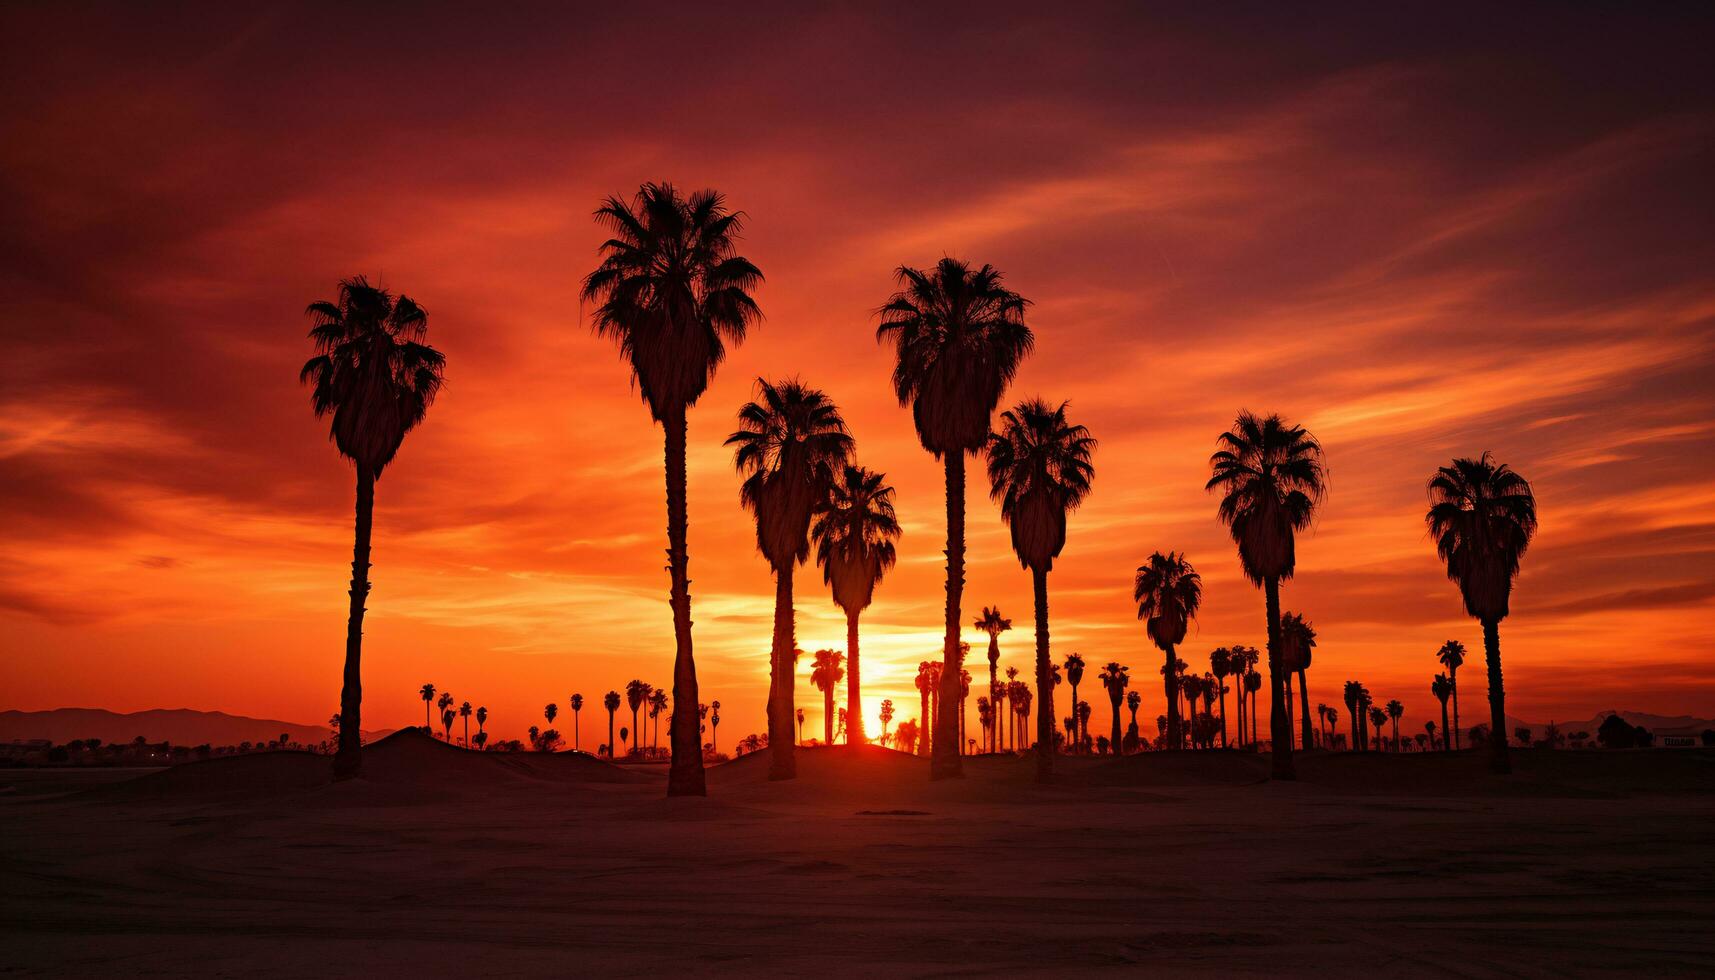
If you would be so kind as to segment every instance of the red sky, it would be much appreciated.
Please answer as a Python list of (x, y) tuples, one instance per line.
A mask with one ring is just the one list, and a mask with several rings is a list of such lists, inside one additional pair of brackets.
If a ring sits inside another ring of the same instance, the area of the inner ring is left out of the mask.
[[(944, 525), (939, 472), (893, 399), (873, 316), (899, 263), (927, 265), (945, 253), (997, 265), (1030, 300), (1038, 345), (1009, 396), (1064, 398), (1101, 441), (1095, 490), (1051, 579), (1055, 653), (1131, 665), (1151, 719), (1160, 709), (1157, 664), (1129, 601), (1132, 569), (1154, 549), (1184, 549), (1204, 575), (1207, 600), (1184, 657), (1203, 666), (1210, 647), (1263, 641), (1263, 611), (1202, 488), (1214, 438), (1242, 406), (1301, 420), (1326, 444), (1333, 486), (1284, 597), (1321, 635), (1310, 694), (1334, 704), (1347, 677), (1406, 704), (1410, 731), (1429, 715), (1434, 650), (1448, 637), (1481, 646), (1423, 531), (1424, 481), (1447, 458), (1492, 450), (1535, 482), (1543, 521), (1502, 630), (1510, 713), (1533, 720), (1588, 717), (1600, 708), (1715, 714), (1715, 392), (1710, 23), (1692, 7), (1487, 9), (1420, 18), (1403, 7), (1222, 7), (1223, 17), (1060, 4), (1041, 14), (849, 4), (639, 16), (514, 5), (485, 13), (392, 8), (10, 6), (0, 19), (0, 645), (0, 708), (191, 706), (317, 722), (338, 703), (353, 480), (295, 379), (308, 350), (302, 307), (362, 272), (418, 299), (449, 362), (446, 391), (380, 484), (366, 670), (365, 727), (412, 723), (425, 680), (489, 708), (501, 736), (519, 736), (547, 701), (671, 678), (660, 439), (610, 345), (591, 336), (576, 293), (603, 236), (589, 217), (600, 198), (652, 178), (721, 189), (750, 217), (743, 250), (765, 271), (765, 322), (723, 368), (691, 419), (691, 566), (702, 698), (726, 704), (722, 741), (761, 729), (772, 591), (721, 443), (756, 377), (797, 374), (837, 399), (865, 461), (899, 487), (902, 561), (865, 617), (866, 692), (915, 716), (914, 665), (938, 653)], [(1015, 619), (1002, 664), (1028, 663), (1029, 584), (973, 471), (966, 621), (991, 602)], [(799, 575), (800, 646), (841, 645), (844, 625), (813, 574)], [(1481, 667), (1466, 672), (1464, 714), (1481, 706)], [(819, 731), (819, 695), (798, 689)]]

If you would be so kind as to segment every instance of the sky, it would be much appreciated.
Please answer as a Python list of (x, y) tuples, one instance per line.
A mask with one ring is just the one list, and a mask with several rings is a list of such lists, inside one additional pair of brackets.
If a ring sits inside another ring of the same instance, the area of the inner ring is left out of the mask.
[[(0, 709), (189, 707), (315, 723), (338, 707), (355, 480), (296, 378), (310, 351), (304, 307), (360, 273), (418, 300), (448, 361), (446, 390), (379, 482), (364, 662), (366, 729), (417, 722), (425, 681), (488, 709), (496, 737), (520, 737), (548, 702), (672, 679), (661, 440), (612, 345), (592, 335), (578, 292), (605, 236), (590, 215), (601, 199), (654, 179), (720, 190), (747, 218), (741, 250), (764, 271), (763, 323), (727, 361), (689, 419), (690, 565), (701, 700), (723, 702), (722, 746), (763, 727), (773, 594), (723, 441), (758, 378), (801, 377), (840, 405), (865, 465), (888, 473), (905, 530), (899, 561), (861, 621), (869, 725), (883, 697), (914, 718), (916, 663), (940, 655), (945, 522), (941, 472), (894, 398), (875, 320), (898, 268), (952, 256), (995, 265), (1028, 300), (1037, 345), (1005, 399), (1059, 399), (1099, 439), (1094, 489), (1050, 578), (1053, 654), (1129, 665), (1149, 720), (1162, 710), (1158, 665), (1130, 601), (1133, 571), (1153, 550), (1183, 550), (1203, 575), (1206, 599), (1180, 656), (1198, 668), (1216, 646), (1266, 643), (1262, 594), (1245, 581), (1205, 483), (1215, 438), (1241, 409), (1284, 414), (1324, 443), (1332, 484), (1282, 598), (1318, 630), (1310, 698), (1336, 705), (1347, 678), (1406, 705), (1405, 731), (1440, 714), (1428, 688), (1444, 640), (1482, 645), (1423, 528), (1427, 479), (1451, 458), (1491, 451), (1533, 482), (1542, 519), (1501, 630), (1509, 714), (1540, 723), (1611, 709), (1715, 715), (1715, 214), (1715, 92), (1707, 8), (1354, 6), (949, 6), (854, 4), (659, 7), (632, 17), (618, 6), (8, 5), (0, 25)], [(966, 623), (991, 604), (1012, 618), (1001, 661), (1029, 673), (1031, 593), (978, 467), (970, 467)], [(812, 570), (797, 575), (800, 647), (844, 647), (844, 618)], [(1483, 716), (1480, 654), (1461, 673), (1465, 724)], [(822, 714), (805, 656), (797, 695), (816, 734)]]

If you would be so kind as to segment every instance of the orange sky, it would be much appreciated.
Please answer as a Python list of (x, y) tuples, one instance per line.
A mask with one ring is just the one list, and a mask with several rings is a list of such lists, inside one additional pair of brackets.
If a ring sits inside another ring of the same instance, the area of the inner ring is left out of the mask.
[[(764, 325), (733, 355), (690, 419), (691, 575), (703, 698), (724, 701), (723, 744), (761, 727), (772, 595), (722, 442), (755, 377), (799, 374), (840, 403), (865, 462), (899, 488), (901, 562), (864, 618), (866, 694), (915, 716), (914, 665), (939, 653), (944, 523), (939, 471), (893, 399), (873, 317), (896, 266), (951, 254), (997, 265), (1030, 300), (1038, 345), (1010, 395), (1065, 399), (1100, 440), (1095, 490), (1051, 579), (1055, 652), (1131, 665), (1151, 719), (1161, 710), (1157, 666), (1130, 604), (1130, 573), (1151, 550), (1184, 549), (1205, 577), (1206, 605), (1183, 654), (1199, 666), (1214, 645), (1264, 643), (1261, 593), (1246, 584), (1203, 484), (1214, 437), (1242, 406), (1300, 419), (1326, 444), (1333, 486), (1282, 602), (1310, 617), (1321, 636), (1310, 694), (1334, 704), (1347, 677), (1406, 704), (1410, 731), (1428, 716), (1434, 650), (1448, 637), (1481, 646), (1423, 531), (1424, 481), (1449, 456), (1491, 450), (1535, 482), (1543, 522), (1502, 631), (1511, 714), (1539, 721), (1615, 708), (1712, 714), (1715, 622), (1715, 291), (1709, 177), (1715, 166), (1707, 23), (1571, 12), (1401, 25), (1359, 5), (1324, 23), (1259, 6), (1219, 23), (1190, 15), (1056, 7), (1061, 17), (780, 9), (652, 22), (552, 8), (437, 14), (210, 7), (203, 16), (11, 6), (0, 21), (0, 515), (0, 708), (185, 706), (318, 722), (338, 703), (353, 481), (295, 379), (308, 350), (301, 308), (361, 272), (417, 298), (449, 363), (446, 391), (378, 486), (373, 594), (365, 648), (366, 728), (420, 720), (425, 680), (489, 708), (498, 734), (518, 737), (548, 701), (671, 677), (660, 438), (609, 344), (591, 337), (576, 294), (602, 236), (589, 217), (599, 198), (653, 178), (719, 188), (750, 216), (744, 250), (766, 273)], [(1014, 617), (1002, 664), (1028, 663), (1029, 584), (973, 471), (967, 623), (988, 602)], [(800, 646), (842, 645), (844, 621), (812, 573), (799, 575)], [(1467, 724), (1481, 708), (1480, 664), (1464, 684)], [(821, 729), (806, 657), (799, 697)]]

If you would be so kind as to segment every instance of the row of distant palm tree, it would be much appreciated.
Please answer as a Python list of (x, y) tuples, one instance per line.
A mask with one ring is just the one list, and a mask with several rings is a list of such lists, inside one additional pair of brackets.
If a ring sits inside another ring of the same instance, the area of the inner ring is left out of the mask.
[[(489, 739), (485, 729), (489, 710), (485, 707), (473, 708), (469, 700), (455, 705), (455, 699), (450, 692), (438, 692), (433, 683), (425, 683), (420, 687), (419, 694), (425, 705), (425, 721), (424, 730), (433, 734), (430, 712), (431, 706), (438, 709), (443, 728), (442, 739), (450, 743), (452, 727), (456, 719), (463, 718), (464, 730), (461, 743), (481, 750)], [(474, 737), (469, 731), (469, 723), (474, 714), (479, 729)]]
[[(879, 308), (878, 338), (894, 346), (894, 394), (911, 410), (921, 444), (944, 465), (947, 517), (945, 639), (938, 684), (944, 703), (960, 701), (964, 650), (959, 634), (965, 558), (964, 456), (985, 454), (991, 488), (1020, 563), (1032, 576), (1035, 609), (1038, 776), (1051, 775), (1055, 727), (1049, 641), (1047, 575), (1066, 542), (1067, 515), (1090, 493), (1094, 439), (1058, 405), (1032, 398), (989, 420), (1036, 338), (1024, 318), (1030, 302), (1003, 285), (1001, 272), (948, 257), (929, 269), (897, 268), (895, 293)], [(582, 289), (598, 335), (615, 340), (639, 393), (664, 431), (670, 588), (675, 638), (669, 795), (705, 794), (688, 585), (686, 478), (687, 416), (726, 354), (762, 316), (752, 293), (764, 277), (735, 247), (743, 219), (713, 190), (682, 195), (669, 184), (649, 183), (628, 200), (610, 196), (595, 213), (611, 233)], [(827, 395), (791, 379), (758, 383), (758, 397), (739, 411), (739, 429), (728, 440), (743, 475), (740, 498), (756, 519), (758, 546), (777, 578), (769, 715), (772, 778), (792, 776), (792, 570), (807, 559), (812, 532), (825, 581), (848, 616), (848, 723), (863, 734), (856, 619), (894, 558), (899, 529), (884, 478), (853, 463), (853, 440)], [(360, 766), (361, 639), (367, 596), (374, 484), (441, 389), (446, 358), (424, 342), (428, 317), (420, 306), (357, 277), (341, 282), (337, 300), (309, 305), (315, 354), (300, 371), (318, 416), (331, 416), (330, 438), (356, 468), (356, 518), (336, 775), (353, 776)], [(1299, 673), (1303, 734), (1309, 738), (1308, 697), (1280, 612), (1280, 587), (1296, 569), (1295, 536), (1309, 526), (1327, 485), (1321, 447), (1302, 427), (1242, 411), (1213, 454), (1206, 489), (1222, 492), (1217, 516), (1231, 531), (1245, 576), (1265, 592), (1273, 776), (1292, 779), (1292, 736), (1287, 707), (1292, 673)], [(1493, 731), (1505, 731), (1497, 623), (1507, 615), (1511, 585), (1537, 523), (1529, 483), (1486, 454), (1441, 468), (1431, 482), (1428, 524), (1450, 578), (1459, 583), (1468, 612), (1483, 625)], [(1164, 650), (1170, 744), (1180, 745), (1174, 649), (1200, 598), (1200, 581), (1183, 556), (1169, 551), (1140, 568), (1133, 592), (1151, 638)], [(954, 712), (941, 712), (932, 725), (930, 778), (959, 776), (962, 741)], [(1507, 771), (1505, 738), (1491, 739), (1493, 768)]]

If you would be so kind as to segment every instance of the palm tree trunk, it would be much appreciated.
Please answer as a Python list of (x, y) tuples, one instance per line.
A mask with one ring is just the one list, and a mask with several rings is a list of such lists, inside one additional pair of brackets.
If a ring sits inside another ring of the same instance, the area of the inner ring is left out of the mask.
[(1237, 741), (1241, 749), (1245, 748), (1248, 740), (1248, 734), (1246, 706), (1247, 695), (1243, 687), (1243, 675), (1239, 674), (1235, 683), (1236, 731)]
[(863, 745), (866, 741), (864, 734), (864, 719), (862, 706), (859, 663), (859, 612), (847, 610), (847, 681), (848, 709), (846, 741), (848, 745)]
[(1181, 748), (1179, 711), (1178, 707), (1179, 687), (1175, 665), (1176, 659), (1174, 644), (1164, 646), (1165, 670), (1163, 674), (1167, 712), (1167, 738), (1166, 745), (1169, 750), (1177, 751)]
[(771, 758), (768, 777), (771, 781), (795, 778), (793, 687), (793, 651), (795, 643), (792, 601), (794, 562), (789, 558), (784, 566), (776, 569), (777, 584), (768, 717)]
[(1452, 744), (1450, 740), (1448, 722), (1448, 709), (1446, 700), (1442, 700), (1442, 712), (1443, 716), (1442, 737), (1442, 745), (1444, 752), (1452, 752)]
[(362, 628), (370, 586), (369, 575), (375, 476), (364, 465), (357, 468), (353, 561), (347, 636), (341, 699), (341, 720), (338, 746), (334, 762), (334, 777), (341, 779), (355, 777), (359, 772), (361, 760), (361, 650)]
[(1302, 669), (1297, 672), (1300, 703), (1301, 736), (1303, 748), (1307, 750), (1312, 747), (1313, 737), (1307, 686), (1306, 671)]
[(615, 747), (616, 743), (615, 738), (615, 711), (610, 710), (609, 741), (607, 744), (608, 758), (612, 761), (616, 756)]
[(1271, 695), (1271, 778), (1282, 780), (1296, 779), (1292, 756), (1292, 732), (1285, 711), (1284, 672), (1280, 661), (1281, 651), (1279, 596), (1279, 583), (1277, 578), (1269, 577), (1265, 583), (1269, 680)]
[(1491, 747), (1490, 770), (1498, 774), (1510, 773), (1504, 705), (1504, 693), (1497, 619), (1483, 620), (1485, 655), (1488, 677), (1491, 724), (1490, 743)]
[(1120, 703), (1119, 698), (1110, 698), (1112, 706), (1113, 718), (1110, 736), (1110, 748), (1115, 755), (1120, 754), (1121, 736), (1120, 715), (1119, 717)]
[[(944, 455), (947, 514), (947, 569), (945, 615), (945, 641), (940, 689), (950, 704), (957, 700), (962, 662), (960, 647), (961, 603), (964, 574), (965, 530), (964, 525), (965, 463), (963, 450), (955, 450)], [(957, 737), (956, 722), (950, 712), (934, 719), (930, 776), (932, 780), (962, 776), (962, 763), (955, 744)]]
[(574, 751), (581, 751), (581, 732), (580, 728), (581, 712), (574, 711)]
[(1055, 716), (1052, 693), (1047, 574), (1046, 568), (1032, 568), (1035, 618), (1037, 705), (1037, 756), (1036, 777), (1038, 782), (1049, 782), (1052, 778), (1055, 730)]
[(1224, 679), (1218, 677), (1217, 684), (1220, 688), (1219, 694), (1221, 727), (1221, 744), (1223, 749), (1228, 748), (1227, 735), (1227, 717), (1225, 711), (1225, 696), (1226, 692), (1225, 688)]
[(1351, 743), (1350, 750), (1354, 752), (1361, 751), (1361, 747), (1359, 737), (1359, 719), (1356, 710), (1348, 705), (1349, 722), (1351, 733)]
[(1453, 718), (1452, 741), (1454, 750), (1460, 749), (1459, 738), (1459, 731), (1458, 688), (1456, 678), (1456, 669), (1450, 669), (1449, 678), (1452, 684), (1453, 710)]
[[(988, 658), (990, 669), (990, 685), (991, 707), (994, 711), (993, 718), (999, 720), (999, 700), (996, 696), (998, 689), (998, 634), (991, 633), (988, 651)], [(998, 725), (991, 725), (988, 734), (988, 742), (987, 751), (992, 752), (996, 751), (998, 746)]]
[(468, 748), (469, 742), (469, 735), (468, 730), (469, 720), (467, 716), (464, 720), (464, 743)]
[[(665, 433), (665, 461), (671, 594), (676, 649), (673, 685), (673, 714), (669, 731), (671, 757), (667, 796), (706, 795), (697, 709), (699, 693), (693, 653), (687, 542), (688, 529), (686, 457), (687, 429), (685, 405), (674, 405), (663, 422)], [(610, 759), (613, 750), (610, 713)]]
[(824, 707), (825, 717), (824, 721), (825, 735), (824, 745), (831, 746), (833, 742), (834, 714), (834, 697), (832, 684), (830, 684), (824, 692)]

